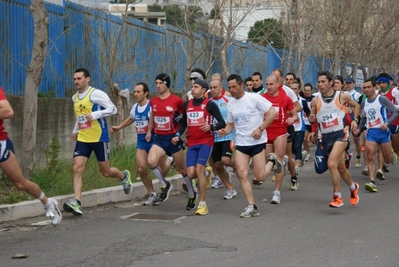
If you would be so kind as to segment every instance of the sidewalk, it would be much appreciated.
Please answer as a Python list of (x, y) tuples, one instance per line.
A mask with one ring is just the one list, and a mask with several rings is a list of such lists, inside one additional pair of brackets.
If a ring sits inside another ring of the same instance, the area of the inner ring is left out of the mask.
[[(128, 195), (124, 194), (121, 185), (88, 191), (82, 193), (82, 202), (84, 203), (84, 207), (91, 207), (108, 203), (128, 201), (136, 199), (141, 199), (147, 195), (147, 190), (141, 182), (133, 183), (133, 191)], [(42, 203), (38, 200), (34, 200), (30, 201), (25, 201), (13, 204), (0, 205), (0, 223), (3, 222), (16, 220), (29, 217), (42, 216), (45, 212)], [(177, 191), (182, 188), (183, 178), (180, 174), (170, 177), (166, 179), (171, 182), (173, 186), (173, 191)], [(59, 209), (63, 211), (62, 207), (64, 203), (73, 197), (73, 193), (69, 195), (55, 196), (54, 198), (57, 200)], [(154, 187), (156, 191), (159, 191), (159, 180), (153, 180)], [(53, 197), (52, 195), (47, 197)]]

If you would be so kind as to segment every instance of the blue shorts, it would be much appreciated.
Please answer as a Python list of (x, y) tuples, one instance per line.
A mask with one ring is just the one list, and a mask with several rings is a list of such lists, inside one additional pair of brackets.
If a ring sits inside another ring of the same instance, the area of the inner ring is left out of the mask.
[(97, 160), (97, 161), (101, 162), (110, 160), (109, 159), (109, 146), (108, 142), (104, 142), (88, 143), (77, 141), (76, 143), (74, 152), (73, 157), (80, 156), (86, 157), (89, 158), (92, 152), (93, 150), (96, 156)]
[(314, 159), (314, 164), (316, 173), (321, 174), (328, 170), (328, 166), (327, 162), (328, 160), (328, 156), (325, 149), (323, 148), (320, 142), (319, 143), (318, 141)]
[(260, 153), (265, 149), (266, 145), (264, 143), (262, 144), (247, 146), (235, 146), (236, 150), (251, 157), (253, 157), (258, 154)]
[(153, 143), (151, 142), (142, 141), (138, 141), (136, 145), (136, 149), (140, 149), (144, 150), (148, 153), (150, 149), (151, 148)]
[(366, 139), (366, 141), (375, 142), (373, 143), (382, 144), (387, 143), (391, 141), (392, 136), (391, 131), (387, 130), (383, 130), (378, 128), (371, 128), (367, 130)]
[(198, 164), (205, 166), (207, 165), (207, 163), (212, 151), (212, 147), (208, 145), (202, 144), (198, 145), (196, 145), (189, 147), (188, 146), (186, 157), (186, 167), (190, 167), (195, 166)]
[(341, 141), (349, 143), (348, 142), (348, 132), (344, 130), (340, 130), (342, 131), (337, 131), (325, 134), (322, 134), (322, 146), (323, 148), (326, 152), (328, 154), (332, 151), (333, 145), (334, 145), (336, 141)]
[(172, 134), (174, 135), (155, 135), (154, 138), (153, 145), (156, 145), (163, 149), (166, 153), (168, 155), (172, 155), (183, 149), (183, 142), (180, 138), (176, 145), (173, 144), (171, 140), (176, 135)]
[(389, 128), (392, 135), (399, 133), (399, 125), (390, 125)]
[(14, 152), (14, 148), (11, 140), (8, 137), (8, 139), (0, 141), (0, 162), (5, 162), (9, 157), (11, 153), (11, 152), (15, 154)]

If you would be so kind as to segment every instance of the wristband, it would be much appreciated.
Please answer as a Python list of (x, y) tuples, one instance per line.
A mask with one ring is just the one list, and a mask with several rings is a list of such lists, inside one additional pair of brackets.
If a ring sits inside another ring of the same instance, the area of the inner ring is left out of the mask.
[(174, 135), (180, 138), (181, 136), (179, 132), (178, 132)]

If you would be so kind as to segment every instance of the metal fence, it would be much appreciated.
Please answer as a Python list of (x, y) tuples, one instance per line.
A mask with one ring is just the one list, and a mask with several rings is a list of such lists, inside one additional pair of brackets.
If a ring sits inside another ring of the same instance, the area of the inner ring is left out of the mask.
[[(185, 53), (188, 43), (187, 37), (176, 28), (170, 26), (162, 27), (147, 23), (131, 18), (127, 19), (124, 23), (120, 17), (98, 11), (70, 2), (64, 1), (64, 6), (46, 3), (46, 9), (49, 15), (49, 33), (48, 52), (39, 92), (44, 95), (64, 97), (74, 90), (72, 78), (75, 69), (83, 67), (88, 69), (91, 74), (92, 86), (105, 90), (107, 82), (111, 80), (119, 84), (121, 88), (132, 88), (137, 81), (144, 81), (149, 83), (150, 87), (154, 91), (154, 77), (161, 72), (167, 72), (172, 78), (172, 88), (176, 91), (183, 91), (185, 70), (187, 65)], [(24, 94), (24, 88), (26, 69), (29, 64), (33, 43), (33, 20), (29, 10), (30, 0), (0, 0), (0, 55), (1, 61), (0, 84), (5, 90), (7, 94), (19, 96)], [(280, 59), (284, 56), (284, 51), (240, 42), (232, 40), (227, 56), (230, 72), (239, 74), (244, 78), (251, 75), (255, 70), (267, 76), (273, 69), (282, 67)], [(217, 37), (210, 38), (211, 42), (202, 42), (206, 34), (196, 34), (195, 50), (198, 60), (194, 67), (206, 69), (213, 52), (220, 48), (221, 42)], [(306, 61), (302, 75), (304, 82), (310, 82), (314, 85), (317, 80), (317, 73), (323, 65), (322, 60), (316, 57), (309, 57)], [(210, 73), (222, 72), (220, 58), (215, 58), (215, 62)]]

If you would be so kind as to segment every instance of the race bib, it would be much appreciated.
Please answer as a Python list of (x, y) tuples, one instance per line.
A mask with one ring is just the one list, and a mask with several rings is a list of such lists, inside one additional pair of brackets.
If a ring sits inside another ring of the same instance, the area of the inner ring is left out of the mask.
[(273, 106), (274, 110), (276, 111), (277, 115), (275, 118), (275, 120), (279, 120), (280, 118), (280, 112), (279, 114), (280, 107), (276, 106)]
[(322, 119), (321, 124), (323, 129), (327, 129), (331, 127), (337, 126), (339, 124), (337, 116), (334, 114), (327, 114), (329, 115), (322, 116)]
[(379, 118), (374, 120), (369, 120), (368, 123), (368, 128), (372, 128), (381, 124), (381, 119)]
[(82, 130), (87, 129), (92, 127), (92, 125), (91, 121), (88, 121), (84, 115), (80, 115), (82, 116), (78, 116), (78, 126), (79, 130)]
[(167, 131), (171, 129), (171, 125), (170, 118), (165, 116), (166, 117), (158, 116), (154, 116), (154, 124), (156, 129), (162, 131)]
[(148, 121), (146, 120), (142, 121), (135, 121), (136, 133), (139, 134), (147, 133), (148, 129)]
[(205, 121), (204, 118), (204, 113), (203, 111), (200, 111), (196, 112), (187, 112), (187, 125), (190, 126), (199, 126), (203, 125)]

